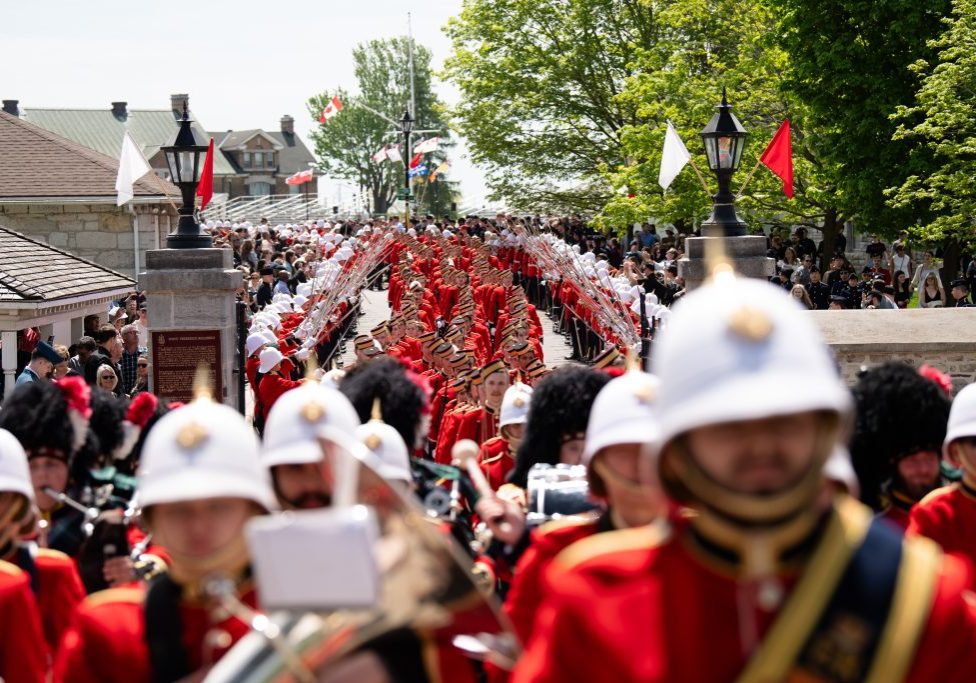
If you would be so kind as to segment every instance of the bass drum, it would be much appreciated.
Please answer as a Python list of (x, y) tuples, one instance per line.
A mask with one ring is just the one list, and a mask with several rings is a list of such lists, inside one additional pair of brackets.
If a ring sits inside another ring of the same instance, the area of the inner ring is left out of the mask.
[(582, 516), (596, 509), (597, 505), (590, 499), (586, 469), (584, 465), (546, 464), (536, 464), (530, 469), (527, 479), (527, 522), (529, 526), (537, 526), (552, 520), (570, 517)]
[[(210, 683), (279, 683), (329, 680), (329, 671), (354, 653), (374, 653), (383, 663), (427, 662), (437, 661), (440, 669), (431, 679), (452, 680), (451, 670), (471, 672), (471, 658), (491, 661), (496, 666), (510, 669), (520, 650), (514, 631), (494, 598), (477, 585), (470, 558), (458, 547), (446, 526), (427, 516), (412, 491), (392, 485), (378, 474), (379, 465), (373, 454), (357, 442), (337, 433), (332, 439), (321, 439), (323, 475), (336, 508), (352, 504), (368, 506), (378, 521), (379, 531), (373, 553), (379, 569), (379, 597), (372, 607), (353, 609), (280, 611), (250, 620), (256, 629), (239, 641), (203, 678)], [(336, 557), (341, 558), (342, 548), (336, 548)], [(260, 576), (257, 588), (261, 594)]]

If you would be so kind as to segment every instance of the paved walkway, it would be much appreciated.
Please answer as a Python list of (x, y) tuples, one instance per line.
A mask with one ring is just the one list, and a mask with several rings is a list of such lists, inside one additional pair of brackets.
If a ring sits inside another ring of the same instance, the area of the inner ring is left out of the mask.
[[(359, 318), (357, 334), (368, 334), (369, 330), (390, 317), (390, 310), (387, 304), (387, 292), (366, 290), (362, 294), (362, 309), (364, 314)], [(565, 359), (571, 352), (571, 348), (564, 336), (555, 333), (552, 322), (546, 314), (540, 311), (539, 315), (543, 328), (543, 352), (547, 366), (553, 368), (568, 363)], [(350, 366), (354, 361), (354, 346), (351, 338), (355, 335), (350, 335), (342, 359), (344, 366)]]

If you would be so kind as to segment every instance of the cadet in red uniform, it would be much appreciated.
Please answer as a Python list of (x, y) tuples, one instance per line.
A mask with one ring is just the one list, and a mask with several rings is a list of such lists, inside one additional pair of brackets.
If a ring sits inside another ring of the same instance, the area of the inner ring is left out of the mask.
[(73, 624), (65, 634), (55, 663), (55, 681), (88, 683), (176, 681), (216, 662), (250, 627), (236, 618), (226, 618), (207, 595), (203, 583), (210, 576), (224, 576), (234, 582), (239, 600), (253, 607), (257, 599), (250, 581), (243, 527), (250, 518), (273, 508), (276, 504), (267, 473), (260, 464), (257, 441), (251, 428), (236, 411), (203, 398), (161, 417), (147, 438), (138, 475), (138, 495), (147, 525), (171, 557), (169, 572), (155, 578), (149, 587), (116, 588), (91, 595), (78, 610)]
[(31, 592), (31, 577), (16, 566), (0, 560), (0, 621), (3, 625), (3, 635), (0, 641), (0, 676), (5, 683), (43, 683), (47, 680), (48, 656), (36, 603)]
[(951, 465), (963, 471), (962, 481), (932, 492), (912, 508), (906, 534), (926, 536), (937, 542), (945, 552), (960, 556), (966, 559), (972, 567), (976, 567), (976, 385), (969, 385), (961, 390), (952, 404), (942, 455)]
[(483, 443), (479, 455), (479, 464), (493, 490), (497, 491), (507, 480), (508, 474), (514, 465), (515, 456), (523, 436), (533, 389), (527, 385), (517, 382), (506, 390), (501, 407), (499, 423), (499, 435)]
[[(968, 579), (964, 566), (924, 539), (904, 539), (855, 500), (830, 495), (822, 471), (850, 408), (849, 397), (811, 320), (782, 293), (762, 282), (737, 279), (727, 272), (687, 296), (656, 344), (653, 362), (660, 380), (661, 449), (657, 464), (663, 486), (677, 502), (693, 507), (697, 516), (673, 530), (657, 525), (597, 535), (571, 546), (555, 560), (559, 570), (536, 622), (537, 633), (512, 676), (516, 682), (557, 682), (726, 683), (730, 681), (952, 681), (970, 681), (976, 661), (976, 604), (963, 596)], [(784, 386), (803, 386), (803, 392), (778, 392)]]

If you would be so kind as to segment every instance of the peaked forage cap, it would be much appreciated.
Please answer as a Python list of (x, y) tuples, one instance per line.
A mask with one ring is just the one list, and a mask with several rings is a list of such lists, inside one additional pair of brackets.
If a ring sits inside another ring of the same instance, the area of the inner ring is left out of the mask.
[(268, 510), (274, 509), (276, 503), (269, 475), (260, 462), (258, 440), (252, 428), (239, 413), (229, 407), (206, 400), (198, 400), (164, 415), (150, 432), (145, 444), (141, 463), (137, 474), (140, 505), (144, 507), (160, 504), (223, 497), (248, 499)]
[(662, 427), (662, 445), (691, 429), (719, 423), (750, 420), (816, 410), (848, 413), (852, 397), (840, 380), (831, 355), (809, 315), (788, 294), (766, 282), (723, 274), (681, 299), (656, 345), (651, 367), (660, 380), (659, 410)]

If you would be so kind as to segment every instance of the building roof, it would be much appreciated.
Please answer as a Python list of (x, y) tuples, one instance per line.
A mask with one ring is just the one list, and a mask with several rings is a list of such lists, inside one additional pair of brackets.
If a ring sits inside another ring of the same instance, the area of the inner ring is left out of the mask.
[[(266, 131), (259, 128), (239, 131), (209, 132), (209, 136), (214, 138), (216, 146), (223, 151), (235, 148), (260, 133), (273, 140), (281, 148), (275, 150), (278, 155), (277, 174), (287, 176), (309, 168), (309, 163), (314, 163), (316, 159), (302, 140), (295, 133), (286, 133), (279, 131)], [(225, 159), (237, 169), (237, 162), (228, 154)], [(240, 174), (246, 172), (239, 169)]]
[(31, 238), (0, 225), (0, 303), (19, 302), (48, 302), (62, 298), (79, 296), (108, 290), (129, 289), (135, 287), (135, 281), (119, 273)]
[[(111, 199), (113, 204), (117, 195), (115, 183), (118, 172), (117, 152), (116, 159), (6, 113), (0, 113), (0, 199), (67, 199), (76, 198)], [(148, 175), (134, 183), (134, 197), (163, 197), (167, 195), (178, 196), (179, 192), (171, 183)]]
[[(28, 121), (64, 137), (116, 159), (119, 159), (123, 134), (127, 129), (148, 160), (157, 154), (162, 146), (170, 143), (178, 130), (177, 115), (173, 110), (129, 109), (125, 117), (119, 118), (109, 109), (79, 109), (21, 108), (22, 116)], [(235, 171), (221, 154), (215, 158), (214, 175), (234, 175)], [(191, 127), (202, 137), (207, 138), (202, 127), (195, 119)]]

